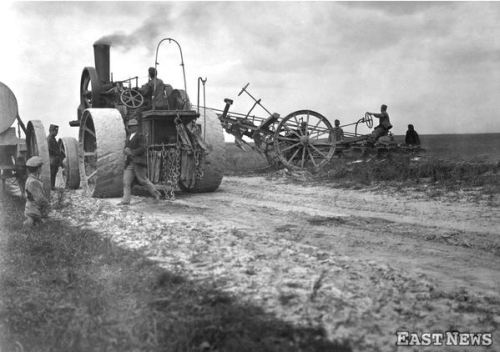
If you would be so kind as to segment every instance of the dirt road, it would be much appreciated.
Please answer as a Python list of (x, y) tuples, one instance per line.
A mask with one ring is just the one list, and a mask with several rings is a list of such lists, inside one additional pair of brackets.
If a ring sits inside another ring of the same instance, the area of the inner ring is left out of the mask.
[(402, 195), (330, 188), (325, 186), (292, 184), (282, 178), (272, 180), (261, 177), (226, 177), (219, 191), (211, 194), (179, 194), (177, 200), (157, 203), (148, 198), (134, 197), (131, 206), (117, 207), (118, 199), (99, 200), (82, 197), (82, 191), (71, 191), (60, 195), (58, 202), (63, 208), (53, 212), (53, 216), (62, 218), (78, 226), (92, 228), (128, 248), (138, 248), (164, 268), (183, 275), (192, 280), (211, 280), (223, 291), (232, 294), (241, 301), (259, 305), (279, 318), (300, 325), (324, 328), (331, 340), (349, 341), (354, 351), (423, 350), (409, 348), (397, 349), (395, 332), (399, 330), (430, 331), (492, 332), (494, 344), (500, 343), (500, 220), (495, 206), (462, 202), (454, 203), (410, 198)]

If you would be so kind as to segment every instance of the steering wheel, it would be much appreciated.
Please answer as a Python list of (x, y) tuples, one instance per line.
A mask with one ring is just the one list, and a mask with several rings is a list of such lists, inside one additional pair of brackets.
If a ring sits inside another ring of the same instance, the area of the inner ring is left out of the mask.
[(120, 94), (120, 99), (123, 104), (129, 108), (138, 108), (142, 106), (144, 102), (144, 98), (142, 94), (136, 89), (125, 88)]
[(373, 119), (372, 115), (368, 112), (366, 112), (364, 117), (364, 121), (366, 124), (368, 128), (372, 128), (373, 126)]

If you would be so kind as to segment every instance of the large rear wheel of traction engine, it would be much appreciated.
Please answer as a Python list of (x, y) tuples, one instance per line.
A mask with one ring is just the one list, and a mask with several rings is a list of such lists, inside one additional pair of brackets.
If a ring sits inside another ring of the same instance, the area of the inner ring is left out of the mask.
[(64, 137), (59, 139), (58, 143), (61, 150), (64, 153), (65, 157), (63, 161), (63, 167), (62, 174), (65, 188), (72, 189), (78, 189), (80, 185), (79, 157), (78, 154), (78, 142), (75, 138), (71, 137)]
[(83, 112), (79, 133), (79, 155), (81, 184), (85, 192), (88, 196), (101, 198), (118, 197), (122, 196), (123, 188), (124, 156), (123, 152), (125, 144), (126, 134), (121, 114), (118, 110), (107, 108), (99, 108), (97, 109), (88, 109)]
[(27, 127), (26, 136), (27, 160), (33, 156), (38, 156), (42, 158), (43, 162), (41, 170), (40, 178), (43, 184), (44, 191), (47, 197), (50, 197), (51, 186), (50, 169), (50, 163), (49, 152), (46, 133), (43, 124), (40, 120), (32, 120), (28, 122)]
[(224, 169), (225, 151), (225, 143), (221, 124), (215, 113), (209, 110), (206, 110), (205, 120), (203, 109), (200, 109), (200, 117), (196, 122), (201, 125), (201, 138), (204, 139), (208, 149), (201, 161), (202, 165), (203, 175), (202, 179), (196, 179), (195, 183), (193, 187), (188, 188), (180, 182), (179, 185), (182, 190), (193, 193), (212, 192), (218, 189), (222, 181)]

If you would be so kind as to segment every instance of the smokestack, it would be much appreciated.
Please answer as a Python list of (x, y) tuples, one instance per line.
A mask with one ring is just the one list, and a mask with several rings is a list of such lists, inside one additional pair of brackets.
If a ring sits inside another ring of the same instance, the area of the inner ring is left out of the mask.
[(102, 83), (106, 83), (110, 82), (110, 45), (105, 43), (99, 43), (95, 42), (94, 45), (94, 50), (95, 66), (99, 79)]

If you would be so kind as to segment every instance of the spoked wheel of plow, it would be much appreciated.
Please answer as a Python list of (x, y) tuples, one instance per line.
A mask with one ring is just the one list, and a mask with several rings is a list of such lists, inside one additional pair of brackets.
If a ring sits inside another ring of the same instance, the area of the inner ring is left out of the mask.
[(79, 188), (80, 184), (79, 158), (78, 153), (78, 142), (75, 138), (71, 137), (62, 137), (58, 142), (61, 150), (65, 156), (63, 163), (63, 168), (62, 172), (63, 180), (65, 187), (71, 189), (75, 189)]
[(318, 170), (329, 162), (333, 156), (335, 151), (335, 143), (333, 135), (333, 129), (329, 121), (325, 117), (318, 113), (310, 110), (301, 110), (292, 113), (285, 117), (279, 124), (276, 130), (274, 138), (274, 147), (279, 158), (283, 165), (292, 169), (306, 169)]
[[(215, 113), (206, 109), (206, 114), (205, 116), (201, 110), (200, 124), (202, 129), (201, 136), (205, 136), (205, 142), (208, 147), (208, 151), (201, 160), (203, 175), (200, 179), (197, 179), (193, 187), (188, 188), (183, 184), (179, 182), (179, 187), (184, 191), (196, 193), (209, 192), (215, 191), (220, 185), (222, 181), (224, 169), (225, 151), (225, 143), (221, 124)], [(207, 130), (203, 130), (205, 124)]]
[(50, 162), (48, 146), (44, 127), (41, 121), (37, 120), (30, 120), (27, 125), (26, 138), (27, 160), (33, 156), (38, 156), (42, 158), (43, 162), (41, 170), (40, 178), (43, 184), (46, 195), (50, 196), (51, 187), (50, 168)]
[(121, 115), (117, 109), (104, 109), (88, 109), (83, 112), (79, 133), (79, 151), (80, 173), (81, 183), (87, 195), (94, 197), (99, 197), (103, 198), (112, 197), (118, 197), (122, 195), (123, 185), (124, 156), (123, 152), (125, 144), (126, 134)]

